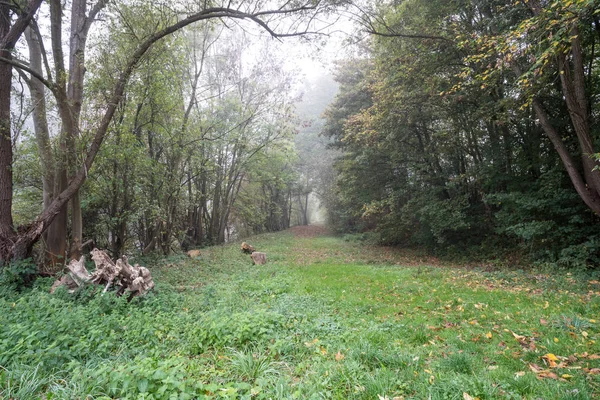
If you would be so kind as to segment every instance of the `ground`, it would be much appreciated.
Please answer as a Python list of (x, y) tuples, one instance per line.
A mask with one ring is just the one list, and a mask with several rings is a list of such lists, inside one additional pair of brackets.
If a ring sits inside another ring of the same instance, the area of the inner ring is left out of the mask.
[(332, 399), (577, 399), (600, 398), (600, 353), (598, 324), (600, 284), (595, 276), (553, 271), (489, 270), (446, 264), (413, 251), (365, 245), (357, 236), (335, 237), (321, 227), (296, 227), (284, 233), (260, 235), (246, 240), (268, 256), (268, 264), (257, 268), (239, 249), (239, 243), (202, 250), (202, 255), (194, 260), (181, 255), (164, 259), (137, 259), (151, 269), (157, 286), (154, 294), (130, 302), (87, 290), (74, 297), (66, 293), (48, 294), (49, 281), (38, 281), (35, 287), (19, 294), (7, 288), (0, 292), (0, 391), (0, 398), (107, 398), (156, 399), (183, 398)]

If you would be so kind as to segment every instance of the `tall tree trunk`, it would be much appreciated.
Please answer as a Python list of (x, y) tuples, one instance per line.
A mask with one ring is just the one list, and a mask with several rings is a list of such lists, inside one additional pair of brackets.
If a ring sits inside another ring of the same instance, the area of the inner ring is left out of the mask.
[[(54, 196), (54, 175), (55, 165), (52, 153), (48, 123), (47, 122), (47, 112), (45, 94), (45, 86), (37, 79), (32, 77), (28, 82), (33, 105), (32, 116), (33, 116), (34, 128), (39, 153), (42, 170), (43, 196), (43, 205), (45, 209), (50, 203)], [(30, 67), (41, 75), (43, 75), (42, 66), (42, 49), (39, 38), (34, 29), (29, 28), (25, 31), (25, 35), (28, 45)]]
[[(66, 188), (67, 179), (64, 167), (60, 167), (61, 163), (55, 163), (52, 153), (46, 110), (45, 87), (38, 79), (31, 77), (29, 85), (33, 102), (33, 115), (34, 127), (43, 173), (42, 177), (43, 185), (43, 202), (44, 208), (48, 207), (56, 195)], [(65, 206), (44, 234), (44, 240), (45, 252), (48, 263), (54, 267), (64, 264), (66, 255), (67, 215), (67, 210)], [(25, 33), (29, 50), (30, 65), (32, 69), (42, 75), (42, 46), (37, 34), (34, 29), (28, 28)], [(57, 173), (58, 181), (54, 178)]]
[[(86, 0), (73, 0), (71, 10), (70, 50), (69, 55), (69, 79), (67, 89), (67, 96), (69, 100), (72, 122), (72, 127), (68, 134), (69, 138), (70, 165), (68, 166), (71, 174), (76, 170), (76, 142), (80, 136), (80, 120), (83, 98), (83, 86), (85, 70), (85, 49), (88, 33), (96, 15), (106, 4), (107, 0), (100, 0), (90, 11), (89, 16), (86, 15)], [(74, 259), (80, 259), (82, 251), (81, 246), (83, 239), (83, 227), (80, 191), (77, 190), (71, 200), (71, 237), (70, 256)]]
[[(8, 63), (0, 62), (0, 265), (15, 257), (15, 252), (22, 254), (23, 250), (28, 251), (28, 247), (16, 246), (17, 236), (13, 225), (12, 212), (13, 189), (12, 172), (13, 152), (11, 130), (11, 104), (12, 66)], [(0, 2), (0, 56), (8, 61), (12, 60), (11, 52), (41, 4), (41, 0), (30, 0), (25, 6), (20, 9), (20, 14), (12, 25), (11, 2)]]
[[(12, 145), (10, 111), (11, 99), (10, 100), (12, 73), (12, 68), (10, 64), (0, 63), (0, 83), (2, 86), (0, 89), (0, 241), (0, 254), (5, 254), (11, 246), (11, 242), (15, 235), (12, 216), (12, 199), (13, 195), (12, 172), (13, 149)], [(8, 5), (0, 3), (0, 34), (4, 36), (8, 32), (10, 18)], [(0, 49), (0, 55), (5, 58), (11, 58), (10, 50)], [(7, 261), (4, 256), (0, 256), (0, 265), (3, 261)]]

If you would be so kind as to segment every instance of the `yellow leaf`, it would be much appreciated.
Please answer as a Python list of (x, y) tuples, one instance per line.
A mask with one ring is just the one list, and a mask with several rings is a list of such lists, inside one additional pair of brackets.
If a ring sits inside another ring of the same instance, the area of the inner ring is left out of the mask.
[(573, 378), (573, 376), (568, 374), (563, 374), (560, 376), (564, 379), (569, 379)]
[(320, 351), (322, 355), (326, 355), (327, 354), (327, 350), (322, 346), (320, 347)]
[(550, 302), (546, 301), (543, 308), (545, 309), (549, 307), (549, 303)]
[(559, 339), (555, 337), (554, 338), (554, 342), (557, 343), (559, 342)]
[(587, 338), (588, 337), (588, 333), (586, 331), (582, 331), (581, 333), (584, 338)]
[(493, 333), (489, 332), (487, 334), (486, 332), (486, 336), (488, 339), (492, 339), (492, 334)]
[(429, 378), (429, 383), (432, 385), (434, 382), (435, 378), (432, 374)]
[(541, 357), (548, 361), (550, 368), (554, 368), (557, 366), (556, 361), (558, 361), (558, 359), (554, 354), (550, 353), (547, 354)]

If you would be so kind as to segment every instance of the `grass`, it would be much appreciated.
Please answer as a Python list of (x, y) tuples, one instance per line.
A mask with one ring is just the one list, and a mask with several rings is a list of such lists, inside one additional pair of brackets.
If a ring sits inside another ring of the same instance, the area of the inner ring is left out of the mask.
[(131, 302), (86, 290), (74, 296), (64, 292), (48, 295), (50, 280), (38, 280), (33, 288), (19, 294), (7, 289), (0, 291), (0, 398), (97, 399), (243, 398), (248, 399), (462, 399), (470, 397), (484, 399), (579, 399), (600, 398), (599, 281), (571, 275), (517, 270), (490, 271), (447, 265), (415, 253), (360, 244), (331, 236), (297, 237), (287, 232), (257, 236), (248, 241), (268, 254), (269, 264), (257, 268), (234, 245), (204, 249), (201, 257), (192, 260), (180, 255), (143, 262), (150, 268), (158, 286), (153, 294)]

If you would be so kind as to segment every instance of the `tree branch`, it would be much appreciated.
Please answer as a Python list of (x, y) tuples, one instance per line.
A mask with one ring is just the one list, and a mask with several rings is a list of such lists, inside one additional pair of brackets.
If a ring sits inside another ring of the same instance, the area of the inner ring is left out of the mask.
[(18, 69), (24, 71), (28, 73), (33, 77), (37, 79), (49, 89), (54, 95), (56, 89), (55, 85), (51, 82), (47, 80), (39, 73), (20, 61), (13, 59), (9, 59), (4, 57), (0, 57), (0, 62), (3, 62), (9, 64)]
[(30, 0), (27, 4), (25, 8), (23, 13), (19, 15), (17, 19), (11, 27), (8, 33), (4, 36), (0, 42), (0, 49), (9, 50), (13, 49), (16, 43), (30, 22), (37, 11), (41, 4), (42, 0)]

